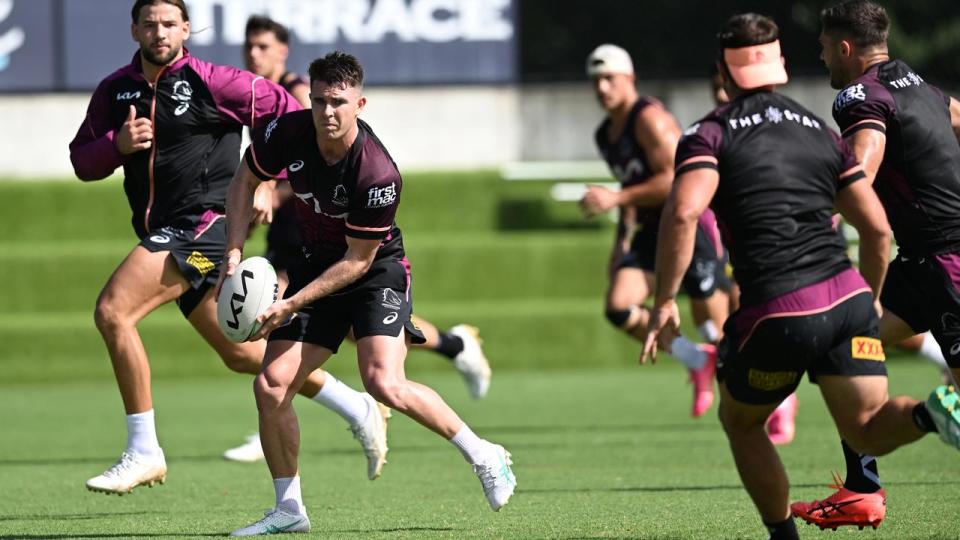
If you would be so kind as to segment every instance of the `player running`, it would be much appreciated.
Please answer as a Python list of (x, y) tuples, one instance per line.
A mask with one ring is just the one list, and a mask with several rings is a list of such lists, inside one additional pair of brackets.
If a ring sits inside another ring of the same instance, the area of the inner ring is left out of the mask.
[(257, 319), (264, 325), (253, 338), (270, 336), (263, 368), (254, 385), (266, 460), (275, 482), (276, 504), (261, 520), (232, 533), (236, 536), (309, 531), (310, 522), (302, 500), (298, 470), (299, 425), (290, 400), (307, 375), (319, 367), (336, 352), (351, 327), (357, 340), (357, 354), (361, 377), (367, 390), (384, 404), (403, 413), (448, 440), (460, 450), (480, 480), (491, 508), (498, 511), (512, 496), (516, 482), (510, 467), (510, 454), (503, 447), (479, 438), (432, 389), (406, 379), (403, 366), (409, 342), (425, 339), (410, 319), (412, 308), (410, 268), (405, 257), (401, 233), (395, 222), (403, 182), (394, 162), (368, 125), (357, 117), (367, 102), (362, 93), (363, 71), (355, 57), (337, 51), (314, 61), (310, 67), (312, 109), (288, 114), (255, 131), (252, 142), (230, 186), (228, 197), (228, 237), (223, 276), (230, 275), (241, 259), (250, 221), (250, 207), (257, 185), (286, 171), (295, 196), (298, 222), (304, 242), (303, 256), (289, 269), (290, 282), (283, 299), (273, 304)]
[[(191, 56), (183, 46), (190, 33), (188, 12), (183, 0), (138, 0), (133, 4), (131, 34), (140, 47), (132, 62), (104, 79), (92, 96), (87, 115), (69, 149), (76, 176), (85, 181), (102, 180), (122, 165), (124, 173), (124, 186), (133, 215), (132, 224), (140, 242), (113, 273), (97, 300), (94, 320), (107, 346), (126, 413), (127, 444), (117, 463), (85, 484), (92, 491), (123, 494), (139, 486), (164, 482), (168, 469), (156, 434), (148, 358), (137, 329), (138, 322), (162, 305), (176, 300), (182, 314), (216, 352), (231, 371), (259, 374), (266, 342), (232, 343), (222, 334), (217, 323), (213, 291), (226, 241), (224, 210), (227, 186), (238, 160), (241, 126), (266, 124), (280, 113), (301, 109), (282, 88), (247, 72), (208, 63)], [(320, 370), (308, 376), (300, 392), (337, 412), (348, 421), (367, 453), (369, 477), (377, 477), (386, 457), (386, 422), (373, 397), (357, 392)]]
[[(830, 73), (832, 87), (840, 90), (833, 108), (834, 117), (863, 167), (888, 215), (899, 249), (897, 258), (890, 263), (887, 283), (880, 299), (883, 309), (878, 336), (887, 345), (929, 330), (938, 343), (955, 378), (960, 375), (960, 148), (956, 134), (960, 133), (960, 103), (929, 84), (907, 64), (889, 57), (887, 43), (890, 21), (883, 8), (866, 0), (842, 2), (821, 12), (821, 56)], [(823, 528), (844, 525), (880, 524), (885, 515), (885, 493), (880, 484), (876, 460), (866, 449), (848, 440), (841, 441), (847, 468), (846, 480), (828, 499), (792, 504), (794, 514)], [(960, 448), (960, 409), (954, 385), (946, 385), (935, 390), (926, 402), (931, 418), (920, 415), (925, 431), (937, 431), (944, 442)], [(830, 510), (840, 504), (845, 508), (843, 514)]]
[[(605, 315), (612, 325), (641, 342), (645, 338), (649, 312), (643, 305), (652, 290), (659, 215), (673, 180), (674, 155), (680, 131), (675, 119), (657, 100), (638, 94), (632, 61), (627, 51), (615, 45), (605, 44), (596, 48), (587, 59), (587, 74), (592, 80), (597, 99), (608, 115), (595, 132), (595, 138), (599, 151), (622, 186), (621, 191), (612, 191), (600, 186), (590, 186), (580, 203), (586, 216), (593, 216), (619, 208), (620, 217), (609, 264), (610, 285), (606, 299)], [(687, 367), (694, 387), (692, 415), (699, 418), (712, 405), (716, 352), (715, 343), (719, 341), (721, 328), (728, 314), (727, 294), (717, 289), (725, 284), (724, 257), (713, 216), (708, 211), (697, 229), (697, 251), (684, 279), (684, 287), (690, 297), (693, 316), (703, 339), (709, 343), (699, 346), (679, 335), (673, 345), (673, 356)]]
[[(855, 447), (881, 454), (925, 436), (936, 412), (908, 397), (888, 398), (886, 373), (876, 303), (885, 277), (891, 233), (882, 207), (849, 147), (820, 119), (794, 101), (775, 92), (777, 86), (788, 82), (775, 22), (757, 14), (742, 14), (730, 18), (720, 30), (720, 68), (731, 102), (714, 110), (688, 130), (677, 152), (677, 178), (663, 214), (657, 257), (657, 294), (644, 356), (656, 353), (657, 343), (668, 345), (680, 326), (675, 298), (694, 246), (696, 221), (709, 204), (715, 208), (741, 290), (741, 308), (727, 321), (720, 353), (718, 377), (721, 383), (720, 416), (741, 478), (773, 540), (799, 538), (788, 505), (788, 480), (783, 465), (762, 427), (770, 412), (796, 388), (804, 371), (817, 383), (840, 433)], [(831, 223), (834, 207), (859, 231), (861, 272), (854, 270)]]
[[(245, 30), (244, 61), (248, 70), (280, 85), (305, 108), (309, 108), (309, 82), (299, 74), (288, 70), (286, 64), (289, 51), (289, 31), (285, 26), (265, 16), (255, 15), (248, 19)], [(426, 342), (413, 346), (432, 351), (450, 360), (463, 378), (473, 399), (482, 399), (489, 390), (492, 372), (483, 351), (478, 329), (471, 325), (459, 324), (443, 332), (430, 322), (412, 315), (414, 323), (424, 335)], [(295, 199), (288, 182), (281, 180), (274, 182), (263, 182), (255, 197), (264, 199), (262, 205), (271, 208), (271, 214), (260, 220), (254, 219), (255, 223), (268, 223), (266, 256), (277, 272), (281, 296), (288, 283), (287, 269), (302, 253), (301, 237), (296, 221)], [(264, 459), (261, 442), (257, 433), (247, 437), (243, 444), (225, 451), (223, 457), (231, 461), (254, 462)]]

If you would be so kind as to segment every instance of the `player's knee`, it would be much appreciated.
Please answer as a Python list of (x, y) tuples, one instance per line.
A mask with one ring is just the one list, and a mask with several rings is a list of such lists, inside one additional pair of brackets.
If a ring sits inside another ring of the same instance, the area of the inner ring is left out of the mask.
[(607, 308), (605, 311), (605, 317), (613, 326), (620, 329), (625, 329), (630, 319), (631, 313), (631, 309), (625, 309)]
[(115, 331), (126, 323), (124, 318), (110, 302), (100, 299), (98, 301), (94, 311), (94, 317), (95, 325), (101, 333), (109, 333)]
[(757, 428), (763, 429), (765, 418), (757, 418), (751, 414), (745, 414), (734, 405), (721, 401), (718, 411), (718, 415), (722, 426), (728, 437), (737, 437)]
[(402, 412), (407, 408), (404, 398), (405, 392), (405, 385), (400, 381), (394, 378), (388, 378), (372, 377), (364, 380), (364, 386), (367, 392), (377, 401), (392, 409)]
[(286, 399), (287, 390), (285, 386), (277, 383), (276, 381), (271, 381), (267, 374), (261, 373), (254, 378), (253, 388), (258, 410), (263, 414), (268, 414), (283, 407), (285, 403), (290, 401)]
[(259, 373), (261, 365), (261, 359), (258, 355), (243, 349), (238, 350), (233, 350), (221, 355), (221, 358), (225, 366), (232, 371), (239, 373), (254, 374)]

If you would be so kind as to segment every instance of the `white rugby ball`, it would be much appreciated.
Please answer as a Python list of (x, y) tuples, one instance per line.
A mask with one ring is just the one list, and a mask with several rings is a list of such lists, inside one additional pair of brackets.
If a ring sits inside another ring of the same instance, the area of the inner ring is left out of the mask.
[(242, 261), (237, 267), (233, 275), (224, 280), (217, 302), (217, 316), (219, 325), (224, 334), (233, 342), (242, 342), (246, 340), (258, 330), (260, 325), (256, 321), (258, 316), (277, 300), (278, 282), (275, 270), (269, 261), (262, 257), (252, 257)]

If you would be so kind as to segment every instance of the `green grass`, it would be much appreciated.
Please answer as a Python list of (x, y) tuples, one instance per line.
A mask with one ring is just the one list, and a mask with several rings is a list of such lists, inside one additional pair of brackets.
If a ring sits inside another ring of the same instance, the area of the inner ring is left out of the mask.
[[(497, 372), (488, 399), (472, 403), (451, 370), (424, 374), (419, 379), (436, 387), (480, 434), (502, 443), (513, 452), (519, 488), (510, 504), (499, 513), (490, 512), (475, 478), (454, 448), (404, 417), (391, 420), (390, 459), (380, 480), (367, 482), (363, 457), (340, 419), (303, 399), (296, 404), (303, 428), (302, 474), (305, 500), (318, 538), (762, 538), (763, 531), (746, 494), (739, 484), (723, 434), (713, 414), (698, 420), (688, 418), (689, 390), (676, 363), (663, 363), (654, 367)], [(83, 482), (110, 464), (123, 445), (123, 424), (118, 396), (111, 381), (9, 385), (0, 388), (0, 400), (5, 436), (0, 443), (0, 538), (183, 538), (221, 535), (258, 518), (272, 503), (272, 486), (265, 466), (227, 463), (217, 456), (256, 426), (249, 379), (225, 374), (218, 378), (160, 380), (154, 384), (159, 432), (170, 466), (168, 484), (120, 498), (85, 492)], [(888, 518), (878, 531), (822, 533), (812, 528), (801, 529), (805, 538), (943, 538), (954, 535), (959, 523), (952, 495), (957, 486), (956, 452), (931, 436), (880, 461), (888, 492)], [(794, 486), (793, 496), (807, 499), (826, 495), (830, 469), (842, 469), (842, 457), (827, 414), (813, 386), (803, 384), (797, 441), (781, 450)], [(901, 361), (891, 364), (893, 391), (920, 394), (928, 389), (935, 372), (922, 362)], [(349, 374), (352, 358), (333, 359), (333, 369)]]
[[(696, 421), (688, 417), (690, 391), (681, 368), (667, 358), (655, 367), (636, 367), (638, 344), (614, 332), (602, 317), (606, 257), (611, 235), (609, 222), (579, 222), (573, 205), (547, 202), (546, 183), (504, 183), (490, 172), (407, 176), (400, 219), (414, 271), (416, 312), (442, 326), (468, 321), (481, 327), (495, 374), (490, 396), (472, 403), (447, 362), (421, 350), (411, 353), (407, 366), (412, 377), (436, 387), (480, 434), (504, 444), (514, 453), (520, 486), (511, 504), (498, 514), (491, 513), (469, 468), (448, 444), (403, 417), (391, 421), (391, 455), (383, 479), (366, 482), (363, 457), (339, 418), (302, 399), (297, 404), (303, 428), (303, 490), (318, 538), (759, 538), (765, 536), (753, 507), (739, 483), (723, 434), (713, 414)], [(139, 325), (151, 362), (159, 430), (171, 470), (167, 485), (120, 498), (87, 493), (82, 483), (114, 462), (124, 442), (123, 410), (104, 348), (92, 321), (93, 302), (106, 279), (135, 242), (119, 181), (88, 184), (78, 182), (0, 183), (0, 278), (7, 286), (0, 298), (0, 539), (218, 537), (259, 517), (272, 503), (272, 486), (265, 466), (224, 463), (218, 455), (256, 427), (249, 379), (228, 373), (172, 306), (163, 307)], [(930, 437), (881, 461), (881, 471), (888, 488), (889, 516), (878, 532), (800, 530), (806, 538), (956, 538), (960, 519), (952, 503), (958, 472), (956, 453)], [(802, 385), (798, 440), (781, 451), (799, 499), (825, 495), (830, 470), (844, 467), (831, 421), (812, 385)], [(922, 397), (936, 382), (936, 371), (923, 362), (891, 353), (891, 391)], [(357, 387), (353, 350), (348, 345), (327, 367)], [(262, 252), (259, 236), (250, 243), (247, 254)]]

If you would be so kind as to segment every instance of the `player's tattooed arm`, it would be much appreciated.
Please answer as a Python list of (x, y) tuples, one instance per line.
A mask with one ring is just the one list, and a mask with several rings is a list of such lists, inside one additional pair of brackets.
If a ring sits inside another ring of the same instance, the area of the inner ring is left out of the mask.
[(840, 190), (837, 194), (835, 203), (845, 220), (857, 230), (860, 238), (859, 249), (859, 269), (861, 274), (873, 290), (875, 298), (879, 297), (886, 274), (890, 251), (892, 234), (884, 209), (869, 182), (858, 180)]
[(652, 105), (642, 110), (635, 124), (635, 137), (645, 154), (652, 176), (642, 183), (624, 189), (619, 193), (620, 205), (645, 206), (653, 207), (661, 205), (668, 197), (674, 177), (674, 160), (681, 133), (679, 126), (673, 116), (659, 105)]
[(872, 184), (883, 160), (885, 149), (886, 136), (883, 132), (873, 129), (861, 129), (850, 134), (845, 139), (853, 151), (857, 161), (863, 165), (865, 173), (867, 177), (868, 183)]
[(951, 97), (949, 106), (952, 128), (959, 143), (960, 141), (960, 101)]

